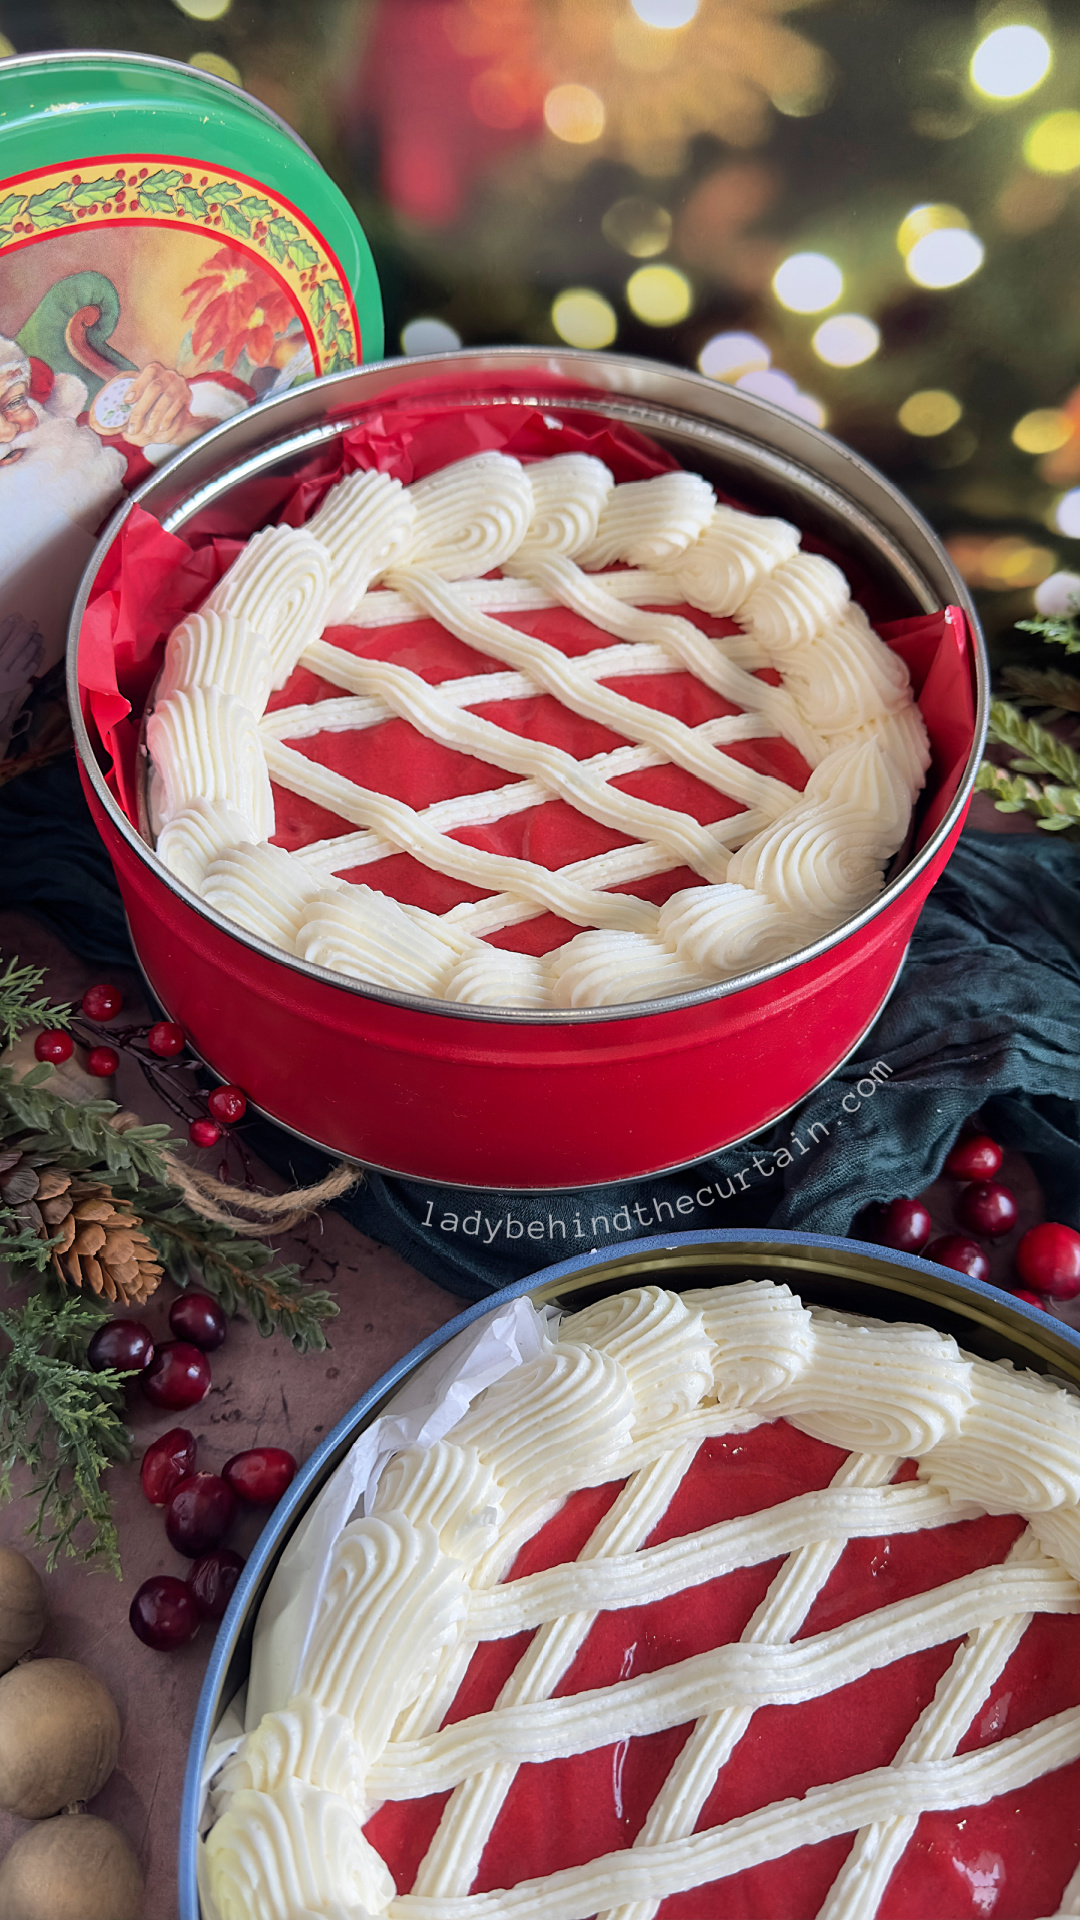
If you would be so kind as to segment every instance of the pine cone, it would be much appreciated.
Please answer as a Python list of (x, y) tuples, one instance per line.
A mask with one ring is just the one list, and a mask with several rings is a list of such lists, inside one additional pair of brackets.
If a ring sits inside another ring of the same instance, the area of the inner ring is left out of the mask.
[[(67, 1170), (48, 1163), (46, 1155), (23, 1151), (16, 1138), (0, 1146), (0, 1201), (11, 1207), (21, 1225), (46, 1237), (53, 1237), (70, 1214), (71, 1202), (69, 1195), (71, 1176)], [(61, 1245), (66, 1249), (74, 1235), (74, 1227)]]
[(144, 1304), (159, 1284), (163, 1270), (130, 1202), (116, 1199), (107, 1183), (73, 1181), (70, 1190), (71, 1208), (62, 1229), (66, 1239), (54, 1252), (54, 1261), (61, 1276), (73, 1286), (85, 1287), (123, 1306)]

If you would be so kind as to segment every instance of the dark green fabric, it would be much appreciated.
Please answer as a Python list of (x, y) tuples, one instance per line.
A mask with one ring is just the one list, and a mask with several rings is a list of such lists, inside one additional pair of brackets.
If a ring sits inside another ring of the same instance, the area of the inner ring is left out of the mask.
[[(980, 1109), (997, 1139), (1025, 1153), (1043, 1184), (1049, 1216), (1080, 1227), (1080, 847), (1049, 836), (966, 833), (923, 911), (895, 994), (857, 1057), (768, 1134), (680, 1173), (571, 1194), (522, 1196), (447, 1189), (372, 1174), (339, 1208), (349, 1220), (453, 1292), (471, 1300), (574, 1253), (647, 1235), (714, 1227), (772, 1226), (844, 1235), (867, 1203), (921, 1191), (935, 1178), (963, 1120)], [(61, 762), (0, 789), (0, 904), (37, 913), (82, 958), (104, 968), (133, 961), (109, 863), (82, 801), (72, 764)], [(325, 1171), (324, 1158), (267, 1123), (251, 1120), (243, 1129), (248, 1145), (270, 1165), (304, 1183)]]

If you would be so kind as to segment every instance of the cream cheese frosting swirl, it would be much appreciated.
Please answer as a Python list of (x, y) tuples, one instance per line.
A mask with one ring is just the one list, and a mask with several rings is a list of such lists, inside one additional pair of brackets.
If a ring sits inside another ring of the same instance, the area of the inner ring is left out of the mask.
[(274, 690), (284, 686), (306, 646), (322, 632), (331, 590), (331, 560), (326, 548), (309, 530), (280, 526), (256, 533), (204, 602), (202, 613), (231, 614), (246, 621), (251, 629), (263, 636), (271, 651)]
[(173, 817), (199, 800), (222, 803), (251, 824), (260, 840), (267, 840), (275, 829), (274, 806), (265, 757), (251, 711), (234, 695), (195, 685), (159, 701), (147, 721), (147, 745), (160, 781), (159, 807), (161, 821), (166, 827)]

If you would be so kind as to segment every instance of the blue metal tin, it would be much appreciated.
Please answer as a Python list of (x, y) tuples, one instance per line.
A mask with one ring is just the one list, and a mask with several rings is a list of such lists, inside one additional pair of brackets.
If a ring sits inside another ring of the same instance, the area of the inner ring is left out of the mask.
[(422, 1364), (458, 1334), (514, 1299), (528, 1297), (540, 1307), (588, 1290), (602, 1293), (652, 1281), (677, 1290), (767, 1277), (788, 1282), (808, 1303), (864, 1313), (881, 1320), (917, 1320), (951, 1334), (967, 1351), (1056, 1375), (1080, 1387), (1080, 1333), (1006, 1292), (913, 1257), (861, 1242), (805, 1233), (716, 1230), (627, 1243), (614, 1258), (608, 1251), (592, 1252), (530, 1276), (464, 1311), (400, 1359), (363, 1395), (312, 1454), (273, 1513), (250, 1556), (218, 1634), (207, 1669), (193, 1727), (182, 1802), (179, 1853), (179, 1920), (202, 1920), (196, 1877), (203, 1762), (220, 1715), (246, 1677), (254, 1622), (280, 1555), (300, 1520), (360, 1433), (382, 1412), (388, 1400)]

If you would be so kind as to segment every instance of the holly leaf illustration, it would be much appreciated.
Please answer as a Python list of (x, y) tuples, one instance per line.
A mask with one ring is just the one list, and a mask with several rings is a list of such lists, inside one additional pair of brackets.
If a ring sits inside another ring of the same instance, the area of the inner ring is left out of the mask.
[(78, 207), (87, 207), (100, 204), (114, 198), (122, 189), (125, 183), (117, 176), (87, 181), (82, 181), (71, 190), (69, 204)]
[(344, 302), (345, 298), (345, 291), (340, 281), (335, 276), (331, 276), (321, 283), (332, 299)]
[(312, 247), (302, 240), (298, 240), (289, 245), (287, 251), (294, 265), (299, 269), (309, 268), (318, 265), (318, 254)]
[(29, 218), (36, 231), (46, 231), (65, 225), (75, 224), (75, 214), (63, 207), (56, 207), (37, 214), (28, 209)]
[(283, 216), (279, 216), (270, 222), (265, 237), (267, 248), (273, 258), (279, 263), (285, 263), (292, 242), (299, 239), (299, 232), (294, 223)]
[(144, 195), (148, 189), (158, 192), (165, 191), (172, 192), (181, 185), (183, 178), (182, 172), (176, 169), (160, 169), (154, 173), (149, 174), (139, 187), (140, 196)]
[(184, 212), (191, 216), (200, 220), (208, 218), (208, 209), (206, 200), (196, 189), (188, 187), (181, 187), (177, 193), (177, 198)]
[(275, 209), (266, 199), (255, 195), (250, 195), (240, 201), (240, 208), (250, 221), (273, 218)]
[(334, 310), (324, 285), (320, 284), (315, 289), (312, 301), (312, 306), (315, 320), (317, 324), (321, 324)]
[(169, 190), (151, 187), (149, 180), (139, 186), (139, 200), (142, 210), (159, 215), (172, 215), (176, 213), (176, 208), (172, 194)]
[(242, 190), (237, 184), (226, 181), (219, 181), (208, 186), (205, 190), (206, 199), (211, 203), (221, 206), (235, 202), (241, 198)]
[(220, 213), (223, 229), (236, 237), (246, 240), (250, 237), (250, 224), (238, 207), (224, 204), (220, 207)]
[(323, 322), (319, 330), (320, 339), (328, 351), (332, 351), (335, 347), (338, 336), (338, 314), (332, 309)]
[(17, 217), (25, 202), (25, 195), (9, 195), (0, 202), (0, 223), (7, 223)]
[(68, 198), (71, 190), (70, 181), (62, 181), (45, 190), (41, 193), (30, 197), (26, 209), (27, 215), (32, 219), (52, 211)]

